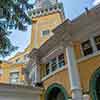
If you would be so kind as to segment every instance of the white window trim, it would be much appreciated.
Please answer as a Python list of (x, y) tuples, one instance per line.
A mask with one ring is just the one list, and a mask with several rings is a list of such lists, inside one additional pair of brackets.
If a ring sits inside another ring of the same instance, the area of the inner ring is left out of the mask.
[(86, 60), (91, 59), (93, 57), (100, 55), (100, 51), (97, 51), (89, 55), (83, 57), (79, 59), (78, 60), (77, 62), (79, 63)]
[(56, 70), (52, 72), (48, 75), (47, 75), (41, 79), (41, 81), (45, 81), (46, 80), (57, 73), (65, 69), (67, 69), (67, 63), (64, 67), (60, 68), (59, 68)]
[(96, 46), (94, 38), (96, 38), (94, 37), (99, 35), (95, 35), (93, 36), (89, 37), (91, 38), (86, 39), (82, 42), (81, 43), (81, 44), (85, 42), (86, 41), (88, 41), (89, 40), (91, 44), (92, 50), (93, 48), (93, 53), (88, 55), (84, 56), (84, 54), (83, 50), (82, 45), (80, 47), (82, 57), (85, 57), (91, 55), (95, 52), (97, 52), (98, 51)]

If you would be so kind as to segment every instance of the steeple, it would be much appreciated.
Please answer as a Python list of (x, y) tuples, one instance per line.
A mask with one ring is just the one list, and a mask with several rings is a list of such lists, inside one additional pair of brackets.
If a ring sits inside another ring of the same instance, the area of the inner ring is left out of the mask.
[(35, 3), (37, 9), (40, 8), (46, 8), (56, 4), (58, 1), (59, 0), (36, 0)]

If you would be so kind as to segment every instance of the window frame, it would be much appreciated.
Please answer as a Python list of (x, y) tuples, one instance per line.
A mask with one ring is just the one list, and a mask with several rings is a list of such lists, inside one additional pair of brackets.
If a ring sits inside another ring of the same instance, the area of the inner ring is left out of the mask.
[[(91, 41), (92, 40), (88, 39), (82, 42), (81, 43), (81, 49), (83, 53), (84, 56), (89, 56), (87, 55), (93, 54), (94, 51), (93, 50), (92, 43), (91, 45)], [(87, 42), (88, 40), (89, 42), (90, 47), (84, 49), (83, 43)], [(91, 49), (92, 50), (89, 52), (92, 52), (87, 54), (86, 51), (87, 50)]]
[[(17, 84), (19, 81), (19, 76), (20, 74), (17, 70), (16, 72), (10, 72), (9, 76), (9, 80), (11, 84)], [(16, 73), (17, 76), (18, 74), (17, 78), (14, 78), (14, 76), (10, 74), (15, 74)], [(13, 80), (16, 80), (16, 82), (11, 81)]]
[[(42, 30), (41, 33), (41, 37), (46, 37), (50, 36), (50, 30), (48, 29), (44, 29), (46, 30)], [(43, 32), (45, 32), (48, 31), (48, 34), (43, 35)]]

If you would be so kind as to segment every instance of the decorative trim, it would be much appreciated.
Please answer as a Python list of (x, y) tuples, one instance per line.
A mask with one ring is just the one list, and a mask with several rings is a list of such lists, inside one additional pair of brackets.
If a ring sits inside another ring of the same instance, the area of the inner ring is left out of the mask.
[(47, 98), (48, 94), (52, 91), (52, 89), (56, 87), (60, 89), (63, 94), (64, 94), (65, 100), (68, 100), (68, 95), (65, 89), (62, 85), (55, 83), (50, 86), (48, 88), (45, 94), (45, 100), (48, 100), (48, 96)]
[(45, 81), (46, 80), (57, 73), (65, 69), (67, 69), (67, 65), (63, 66), (65, 67), (60, 68), (53, 72), (52, 72), (48, 75), (42, 78), (41, 81)]
[(87, 56), (85, 56), (79, 59), (78, 60), (77, 62), (79, 63), (83, 61), (87, 60), (93, 57), (100, 55), (100, 51), (96, 51), (98, 52), (94, 52), (94, 53)]
[(90, 94), (92, 98), (92, 100), (97, 100), (96, 93), (96, 89), (95, 91), (96, 87), (96, 77), (99, 73), (100, 75), (100, 66), (93, 74), (90, 81), (90, 89), (89, 87), (90, 91)]
[(44, 9), (44, 8), (37, 9), (33, 9), (33, 11), (29, 11), (29, 16), (32, 17), (38, 17), (43, 16), (56, 12), (61, 12), (63, 15), (64, 17), (64, 13), (63, 4), (61, 3), (59, 3), (51, 7), (49, 7)]

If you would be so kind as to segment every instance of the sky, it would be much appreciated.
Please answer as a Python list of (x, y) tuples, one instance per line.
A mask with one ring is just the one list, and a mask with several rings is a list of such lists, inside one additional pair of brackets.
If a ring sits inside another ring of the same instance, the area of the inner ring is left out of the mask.
[[(67, 19), (68, 18), (72, 20), (76, 18), (78, 16), (83, 12), (84, 12), (86, 7), (90, 8), (98, 4), (99, 2), (100, 4), (100, 0), (60, 0), (58, 1), (63, 2), (64, 10), (66, 18)], [(12, 53), (11, 56), (4, 58), (7, 59), (13, 56), (18, 52), (23, 52), (26, 47), (27, 47), (30, 42), (31, 32), (31, 26), (28, 26), (28, 30), (24, 32), (18, 31), (20, 30), (13, 30), (12, 33), (9, 38), (10, 38), (11, 41), (13, 45), (15, 45), (19, 47), (17, 51)], [(33, 3), (34, 1), (35, 0), (30, 0), (30, 3)]]

